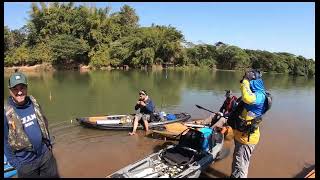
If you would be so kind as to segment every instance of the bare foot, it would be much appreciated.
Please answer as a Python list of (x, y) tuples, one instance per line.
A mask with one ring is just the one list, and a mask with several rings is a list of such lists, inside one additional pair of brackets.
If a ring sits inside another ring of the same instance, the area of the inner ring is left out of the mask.
[(136, 134), (133, 132), (129, 132), (130, 137), (131, 136)]

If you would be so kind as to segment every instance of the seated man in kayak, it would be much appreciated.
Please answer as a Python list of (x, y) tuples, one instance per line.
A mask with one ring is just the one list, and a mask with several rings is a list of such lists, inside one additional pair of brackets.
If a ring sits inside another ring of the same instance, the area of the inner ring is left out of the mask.
[(237, 101), (237, 97), (233, 95), (231, 90), (225, 90), (226, 92), (225, 96), (226, 98), (224, 102), (220, 108), (219, 112), (218, 113), (214, 113), (212, 114), (201, 123), (202, 122), (196, 122), (196, 124), (209, 125), (210, 127), (214, 125), (221, 117), (227, 117), (232, 110), (236, 107), (238, 103)]
[(139, 99), (136, 104), (135, 106), (135, 110), (137, 111), (139, 110), (140, 112), (135, 115), (133, 122), (133, 128), (132, 132), (129, 132), (129, 135), (134, 135), (138, 126), (138, 122), (142, 119), (143, 120), (146, 132), (148, 132), (148, 121), (150, 121), (150, 116), (154, 111), (155, 107), (153, 101), (150, 99), (145, 90), (141, 90), (139, 93)]
[(237, 97), (233, 95), (231, 90), (225, 90), (226, 92), (225, 96), (226, 98), (224, 102), (219, 111), (219, 112), (223, 113), (224, 116), (228, 116), (228, 115), (237, 105)]
[(238, 104), (238, 99), (237, 97), (233, 95), (231, 90), (225, 90), (226, 92), (225, 96), (226, 98), (223, 104), (220, 108), (219, 112), (210, 117), (212, 117), (211, 126), (215, 124), (221, 117), (228, 117), (229, 115), (235, 108)]

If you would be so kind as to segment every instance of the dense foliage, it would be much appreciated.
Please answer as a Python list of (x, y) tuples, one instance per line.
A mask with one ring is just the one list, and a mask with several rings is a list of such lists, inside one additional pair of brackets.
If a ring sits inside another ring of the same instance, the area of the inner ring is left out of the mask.
[(47, 3), (42, 2), (38, 3), (32, 3), (30, 11), (30, 18), (25, 26), (17, 30), (11, 30), (4, 25), (4, 62), (5, 66), (29, 65), (39, 64), (45, 62), (55, 65), (66, 65), (72, 63), (89, 65), (94, 68), (100, 68), (109, 66), (116, 67), (127, 65), (134, 68), (145, 66), (150, 66), (156, 64), (170, 63), (176, 66), (195, 66), (234, 70), (232, 69), (258, 68), (264, 71), (269, 72), (288, 73), (296, 75), (303, 75), (314, 76), (315, 72), (315, 61), (313, 60), (287, 53), (273, 53), (266, 51), (242, 49), (238, 47), (219, 42), (213, 45), (207, 44), (195, 44), (185, 41), (183, 34), (174, 27), (170, 26), (161, 26), (152, 24), (150, 27), (140, 27), (138, 23), (139, 18), (134, 9), (125, 4), (118, 12), (111, 13), (111, 7), (100, 8), (90, 7), (84, 5), (76, 6), (72, 2), (68, 3)]

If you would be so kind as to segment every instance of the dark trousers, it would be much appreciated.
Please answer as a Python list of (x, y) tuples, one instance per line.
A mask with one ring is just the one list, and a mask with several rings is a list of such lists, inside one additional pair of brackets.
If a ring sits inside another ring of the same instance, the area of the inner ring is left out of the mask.
[(43, 177), (48, 178), (55, 178), (59, 177), (57, 165), (56, 160), (53, 155), (52, 151), (48, 150), (42, 157), (37, 159), (30, 163), (22, 165), (19, 169), (17, 169), (18, 178), (39, 178)]

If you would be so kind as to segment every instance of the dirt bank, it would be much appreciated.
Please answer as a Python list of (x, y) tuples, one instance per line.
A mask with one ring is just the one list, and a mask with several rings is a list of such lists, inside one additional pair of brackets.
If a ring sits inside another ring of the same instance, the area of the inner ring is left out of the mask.
[(48, 63), (42, 63), (44, 64), (39, 64), (32, 66), (18, 66), (8, 67), (4, 67), (4, 73), (13, 73), (16, 69), (20, 72), (34, 72), (49, 71), (53, 71), (57, 70), (50, 64)]
[[(44, 64), (39, 64), (32, 66), (18, 66), (8, 67), (4, 67), (4, 73), (13, 73), (16, 69), (20, 72), (34, 72), (51, 71), (55, 71), (65, 69), (76, 69), (80, 71), (81, 72), (85, 72), (93, 70), (97, 70), (97, 69), (92, 67), (89, 65), (78, 64), (78, 65), (73, 64), (73, 65), (67, 68), (64, 67), (66, 66), (55, 67), (52, 65), (48, 63), (42, 63)], [(118, 69), (129, 70), (129, 67), (127, 66), (113, 68), (110, 66), (106, 67), (101, 67), (100, 70), (107, 70)], [(161, 70), (163, 69), (161, 65), (154, 65), (150, 68), (152, 68), (152, 70)], [(143, 69), (145, 68), (140, 68)]]

